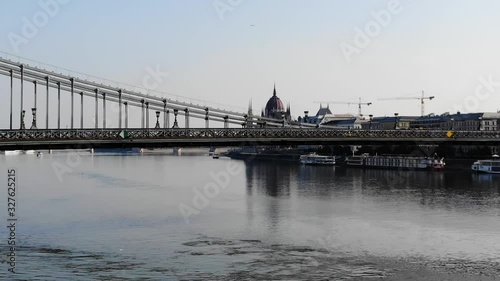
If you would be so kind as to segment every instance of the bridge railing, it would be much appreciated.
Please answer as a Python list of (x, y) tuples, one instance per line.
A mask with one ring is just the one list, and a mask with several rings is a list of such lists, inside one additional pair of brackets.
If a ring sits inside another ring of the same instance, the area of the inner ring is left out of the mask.
[(384, 139), (393, 141), (410, 139), (419, 140), (462, 139), (482, 139), (489, 140), (500, 139), (500, 132), (492, 131), (456, 131), (451, 134), (447, 131), (421, 130), (359, 130), (337, 129), (312, 129), (304, 128), (300, 129), (290, 128), (264, 128), (222, 129), (211, 128), (207, 129), (130, 129), (126, 130), (120, 129), (72, 129), (50, 130), (0, 130), (0, 142), (13, 141), (39, 141), (62, 140), (104, 140), (131, 139), (215, 139), (219, 138), (230, 139), (323, 139)]

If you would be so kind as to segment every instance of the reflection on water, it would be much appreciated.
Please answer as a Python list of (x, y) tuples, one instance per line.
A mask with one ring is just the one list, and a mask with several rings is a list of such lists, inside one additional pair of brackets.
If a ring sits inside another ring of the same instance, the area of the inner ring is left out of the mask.
[[(130, 156), (82, 156), (79, 162), (64, 173), (61, 180), (54, 171), (54, 163), (67, 164), (66, 154), (53, 154), (40, 159), (26, 155), (1, 158), (1, 170), (13, 167), (18, 169), (20, 222), (18, 232), (20, 278), (46, 280), (55, 278), (81, 280), (131, 280), (145, 278), (156, 280), (314, 280), (327, 278), (360, 280), (378, 277), (404, 281), (415, 272), (424, 277), (416, 280), (440, 279), (441, 274), (497, 275), (500, 231), (500, 176), (451, 171), (437, 172), (350, 169), (339, 167), (318, 167), (287, 163), (257, 161), (247, 162), (222, 158), (216, 161), (210, 157), (154, 155)], [(187, 225), (179, 210), (180, 203), (192, 205), (197, 192), (213, 180), (211, 174), (226, 171), (228, 162), (241, 167), (241, 173), (230, 177), (229, 186), (214, 197), (208, 198), (208, 203)], [(0, 278), (7, 280), (6, 271), (0, 271)], [(0, 204), (5, 205), (6, 197), (3, 191)], [(6, 212), (0, 212), (2, 222), (6, 220)], [(2, 252), (6, 252), (6, 243), (2, 239)]]

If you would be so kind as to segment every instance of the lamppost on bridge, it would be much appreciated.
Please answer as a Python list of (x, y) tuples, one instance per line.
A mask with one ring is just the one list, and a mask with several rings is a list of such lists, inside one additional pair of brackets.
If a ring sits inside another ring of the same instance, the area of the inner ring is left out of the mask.
[(164, 128), (169, 128), (169, 111), (167, 109), (167, 99), (163, 99), (164, 107), (163, 105), (164, 117)]
[(20, 128), (21, 130), (25, 130), (26, 129), (24, 120), (25, 116), (25, 110), (22, 110), (21, 115), (21, 124)]
[(128, 102), (124, 102), (125, 112), (125, 129), (128, 129)]
[(178, 109), (174, 109), (174, 124), (172, 128), (179, 128), (177, 118), (178, 113)]
[(209, 108), (207, 108), (209, 107), (205, 108), (205, 128), (209, 128)]
[(159, 129), (160, 128), (160, 124), (159, 119), (161, 111), (160, 113), (160, 111), (156, 111), (156, 120), (157, 118), (155, 129)]
[(30, 109), (32, 110), (33, 119), (32, 121), (32, 125), (30, 129), (37, 129), (36, 122), (36, 111), (37, 109), (35, 108)]
[(185, 108), (184, 110), (185, 114), (185, 128), (189, 128), (189, 108)]
[(373, 129), (372, 128), (373, 116), (371, 113), (369, 116), (369, 130)]
[(145, 102), (146, 108), (146, 128), (149, 129), (149, 102)]
[(398, 116), (399, 114), (398, 113), (394, 113), (395, 119), (394, 128), (395, 130), (398, 129)]

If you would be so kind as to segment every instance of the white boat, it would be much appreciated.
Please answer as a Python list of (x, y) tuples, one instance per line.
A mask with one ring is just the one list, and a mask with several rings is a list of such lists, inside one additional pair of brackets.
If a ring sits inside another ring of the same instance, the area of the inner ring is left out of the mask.
[(17, 155), (21, 154), (21, 151), (19, 150), (13, 150), (9, 151), (1, 151), (0, 154), (9, 155)]
[(214, 158), (212, 159), (219, 159), (220, 157), (219, 153), (215, 152), (214, 152), (212, 157)]
[(26, 154), (27, 154), (31, 155), (36, 153), (36, 151), (34, 150), (27, 150), (23, 152)]
[(494, 174), (500, 174), (500, 159), (498, 155), (494, 155), (493, 154), (492, 159), (486, 160), (478, 160), (473, 163), (471, 167), (471, 170), (475, 172), (485, 173)]
[(314, 153), (312, 153), (308, 155), (301, 155), (300, 160), (301, 164), (308, 165), (331, 165), (329, 166), (335, 165), (336, 161), (334, 156), (326, 156), (318, 155)]
[(419, 157), (409, 156), (389, 155), (377, 156), (379, 155), (371, 156), (367, 154), (362, 155), (347, 157), (347, 165), (352, 167), (371, 168), (394, 169), (402, 169), (429, 170), (440, 170), (444, 169), (445, 163), (443, 158)]

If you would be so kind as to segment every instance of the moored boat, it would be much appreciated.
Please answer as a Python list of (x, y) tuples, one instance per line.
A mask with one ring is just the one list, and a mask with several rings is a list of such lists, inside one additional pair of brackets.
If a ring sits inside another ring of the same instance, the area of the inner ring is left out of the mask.
[(494, 155), (493, 154), (492, 159), (486, 160), (478, 160), (474, 162), (471, 166), (471, 170), (475, 172), (483, 173), (496, 174), (500, 174), (500, 159), (498, 155)]
[(318, 155), (314, 153), (312, 153), (308, 155), (302, 155), (300, 158), (300, 163), (306, 165), (329, 165), (331, 166), (336, 164), (336, 160), (334, 156), (326, 156)]
[(443, 170), (445, 165), (444, 158), (419, 157), (413, 156), (387, 155), (380, 155), (371, 156), (367, 154), (352, 156), (346, 158), (346, 164), (351, 167), (371, 168), (390, 169), (399, 169), (422, 170)]

